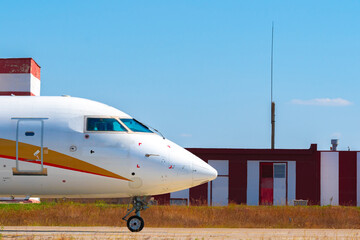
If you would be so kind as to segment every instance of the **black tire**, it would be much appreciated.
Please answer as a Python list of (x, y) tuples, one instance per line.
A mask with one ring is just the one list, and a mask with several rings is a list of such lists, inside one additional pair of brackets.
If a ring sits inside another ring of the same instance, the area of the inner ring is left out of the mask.
[(144, 225), (144, 221), (141, 217), (134, 215), (136, 216), (131, 216), (127, 221), (127, 225), (128, 229), (132, 232), (139, 232), (143, 229)]

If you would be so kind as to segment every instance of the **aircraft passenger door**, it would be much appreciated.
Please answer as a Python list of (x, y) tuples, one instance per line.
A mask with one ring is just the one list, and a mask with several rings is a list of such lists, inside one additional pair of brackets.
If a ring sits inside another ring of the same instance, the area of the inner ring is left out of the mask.
[(39, 173), (43, 173), (44, 169), (43, 164), (43, 139), (44, 119), (32, 118), (19, 118), (17, 123), (16, 142), (16, 169), (13, 170), (14, 175), (24, 175), (22, 174), (31, 175), (38, 175)]

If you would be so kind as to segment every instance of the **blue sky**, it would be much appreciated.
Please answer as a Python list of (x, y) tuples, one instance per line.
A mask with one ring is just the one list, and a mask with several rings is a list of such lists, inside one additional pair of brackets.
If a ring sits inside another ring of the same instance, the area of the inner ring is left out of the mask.
[(167, 1), (0, 1), (0, 57), (32, 57), (41, 65), (42, 95), (68, 95), (92, 99), (111, 105), (160, 130), (166, 137), (183, 146), (188, 147), (270, 148), (270, 66), (271, 22), (275, 21), (274, 66), (274, 99), (276, 103), (276, 148), (308, 148), (311, 143), (317, 143), (320, 149), (329, 149), (331, 138), (340, 138), (339, 149), (360, 149), (360, 87), (360, 1)]

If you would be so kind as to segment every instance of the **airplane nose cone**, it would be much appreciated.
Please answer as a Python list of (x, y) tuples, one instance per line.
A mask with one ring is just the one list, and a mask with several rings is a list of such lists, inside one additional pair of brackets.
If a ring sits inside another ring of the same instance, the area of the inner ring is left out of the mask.
[(206, 163), (202, 161), (203, 162), (199, 162), (193, 163), (193, 183), (194, 185), (198, 185), (204, 183), (214, 180), (217, 176), (218, 174), (216, 170), (212, 167)]

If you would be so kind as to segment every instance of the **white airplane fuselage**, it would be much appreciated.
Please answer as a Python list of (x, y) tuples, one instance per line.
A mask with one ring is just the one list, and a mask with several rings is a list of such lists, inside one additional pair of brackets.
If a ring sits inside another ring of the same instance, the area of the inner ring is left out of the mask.
[[(134, 122), (133, 118), (121, 111), (107, 105), (85, 99), (70, 97), (34, 97), (0, 96), (0, 196), (66, 197), (108, 198), (119, 197), (148, 196), (172, 192), (192, 187), (216, 179), (217, 171), (200, 159), (183, 148), (168, 140), (152, 132), (143, 132), (130, 129), (124, 122)], [(109, 123), (115, 130), (108, 130)]]

